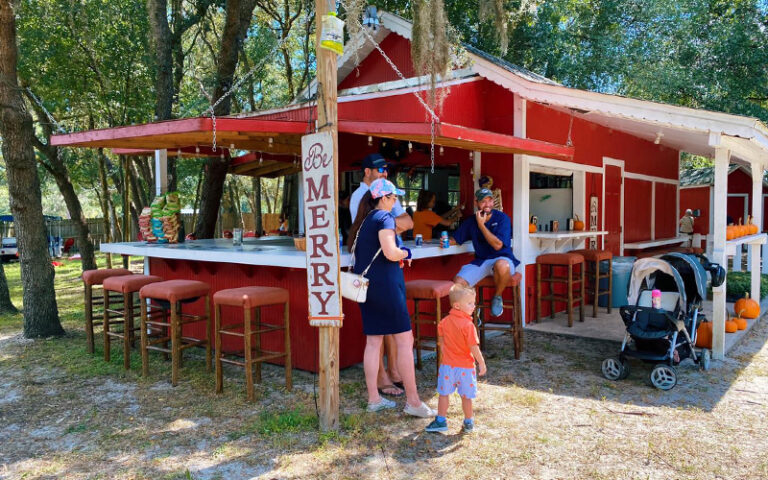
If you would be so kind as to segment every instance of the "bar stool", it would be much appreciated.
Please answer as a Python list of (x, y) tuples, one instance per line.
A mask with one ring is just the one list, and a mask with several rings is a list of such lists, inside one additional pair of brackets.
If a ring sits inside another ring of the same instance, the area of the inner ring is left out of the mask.
[(511, 289), (511, 300), (503, 300), (503, 309), (512, 310), (512, 321), (508, 323), (502, 322), (488, 322), (487, 317), (491, 304), (492, 294), (485, 301), (484, 290), (489, 288), (495, 294), (496, 287), (493, 276), (487, 276), (475, 285), (477, 296), (475, 315), (475, 322), (479, 331), (481, 351), (485, 349), (485, 331), (500, 331), (504, 333), (509, 333), (513, 336), (514, 358), (518, 360), (523, 349), (522, 330), (521, 291), (520, 285), (522, 280), (521, 273), (515, 272), (505, 289)]
[[(416, 350), (417, 368), (422, 370), (422, 359), (421, 350), (433, 351), (436, 353), (436, 374), (439, 370), (441, 356), (439, 339), (437, 335), (437, 325), (442, 318), (441, 311), (441, 299), (447, 296), (454, 283), (450, 281), (420, 279), (422, 280), (412, 280), (405, 283), (407, 299), (414, 300), (414, 314), (413, 318), (414, 328), (414, 346)], [(435, 312), (420, 311), (419, 302), (435, 302)], [(434, 336), (423, 336), (420, 328), (422, 324), (434, 326), (435, 331)], [(432, 345), (424, 342), (435, 342)]]
[[(541, 313), (541, 300), (550, 300), (551, 313), (549, 317), (554, 318), (555, 314), (555, 301), (567, 302), (568, 326), (572, 327), (573, 323), (572, 314), (574, 302), (579, 302), (579, 321), (584, 322), (583, 308), (584, 302), (584, 258), (581, 254), (569, 253), (547, 254), (539, 255), (536, 259), (536, 291), (537, 305), (536, 320), (539, 320)], [(567, 296), (556, 295), (554, 291), (554, 283), (566, 283)], [(555, 275), (555, 267), (567, 267), (567, 277), (559, 277)], [(548, 296), (542, 296), (541, 281), (549, 282), (550, 292)], [(577, 281), (573, 279), (573, 265), (580, 265), (580, 277)], [(542, 278), (541, 266), (549, 266), (549, 277)], [(580, 286), (578, 296), (574, 296), (574, 286), (577, 282)]]
[[(255, 363), (256, 382), (261, 383), (261, 364), (266, 361), (281, 358), (285, 358), (285, 382), (287, 391), (292, 389), (292, 378), (289, 313), (289, 291), (283, 288), (253, 286), (221, 290), (215, 293), (213, 299), (215, 310), (215, 341), (216, 393), (223, 392), (223, 381), (222, 362), (245, 367), (247, 397), (250, 402), (254, 399), (253, 367)], [(224, 357), (221, 346), (223, 334), (244, 338), (244, 362)], [(261, 335), (266, 333), (284, 330), (284, 352), (279, 352), (261, 349)], [(261, 307), (283, 304), (283, 325), (262, 324)], [(231, 306), (243, 309), (244, 322), (222, 326), (221, 306)], [(252, 313), (255, 308), (255, 325), (252, 324)], [(252, 358), (255, 349), (256, 358)]]
[[(87, 351), (92, 354), (94, 351), (94, 325), (102, 325), (102, 321), (93, 322), (93, 306), (104, 305), (104, 300), (103, 289), (94, 297), (95, 290), (94, 287), (102, 286), (104, 279), (114, 276), (123, 276), (133, 274), (129, 270), (120, 268), (118, 269), (98, 269), (83, 271), (82, 276), (84, 287), (85, 321), (85, 326), (87, 342)], [(115, 296), (115, 300), (123, 298)]]
[[(210, 337), (211, 329), (210, 306), (210, 287), (207, 283), (191, 280), (169, 280), (147, 284), (140, 289), (141, 319), (141, 340), (142, 372), (145, 377), (149, 372), (148, 356), (149, 350), (158, 351), (171, 354), (172, 364), (172, 386), (177, 385), (183, 350), (195, 346), (206, 346), (206, 370), (211, 372), (211, 346)], [(182, 336), (182, 326), (187, 324), (205, 321), (205, 340), (201, 340)], [(184, 314), (181, 310), (182, 304), (193, 303), (201, 298), (205, 297), (205, 315)], [(154, 329), (169, 329), (171, 334), (149, 341), (147, 327)], [(159, 309), (163, 311), (162, 320), (156, 320), (153, 313)], [(158, 302), (159, 306), (146, 304), (148, 299)], [(170, 319), (166, 321), (165, 310), (170, 310)], [(166, 346), (169, 339), (171, 343), (170, 351)]]
[[(143, 286), (151, 283), (164, 281), (161, 277), (150, 275), (126, 275), (122, 276), (113, 276), (105, 279), (103, 283), (104, 297), (103, 327), (104, 333), (104, 360), (109, 363), (111, 354), (111, 337), (123, 339), (123, 352), (124, 366), (126, 370), (130, 369), (130, 349), (134, 342), (134, 334), (138, 327), (134, 327), (134, 318), (137, 316), (134, 311), (134, 293), (138, 293)], [(121, 295), (123, 309), (111, 308), (109, 295), (110, 291)], [(112, 331), (110, 327), (116, 323), (122, 323), (123, 327), (121, 331)], [(122, 316), (123, 320), (119, 322), (110, 322), (110, 313), (118, 317)]]
[[(585, 293), (593, 295), (593, 313), (592, 317), (596, 318), (596, 314), (598, 306), (598, 298), (604, 295), (608, 295), (607, 308), (607, 313), (611, 314), (612, 276), (612, 252), (608, 250), (579, 249), (569, 252), (575, 254), (579, 254), (583, 256), (585, 261), (585, 271), (587, 279), (585, 286)], [(601, 274), (600, 269), (600, 264), (604, 261), (608, 261), (608, 274)], [(608, 285), (607, 289), (600, 289), (599, 283), (601, 279), (608, 279)]]

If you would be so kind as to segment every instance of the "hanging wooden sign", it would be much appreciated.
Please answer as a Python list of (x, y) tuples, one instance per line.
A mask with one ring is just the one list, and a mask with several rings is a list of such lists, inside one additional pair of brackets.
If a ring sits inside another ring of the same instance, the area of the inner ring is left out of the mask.
[(302, 161), (306, 242), (306, 254), (309, 322), (311, 326), (341, 327), (343, 317), (341, 304), (340, 285), (338, 222), (336, 204), (337, 187), (336, 187), (333, 157), (333, 139), (330, 132), (322, 132), (302, 137)]
[[(595, 194), (590, 196), (589, 225), (589, 231), (598, 231), (598, 198)], [(590, 249), (597, 249), (597, 237), (590, 237)]]

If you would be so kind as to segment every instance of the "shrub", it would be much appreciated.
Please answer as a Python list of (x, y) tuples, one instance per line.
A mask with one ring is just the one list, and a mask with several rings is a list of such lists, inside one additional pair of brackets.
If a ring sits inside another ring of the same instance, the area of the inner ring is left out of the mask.
[[(726, 297), (728, 302), (734, 302), (745, 294), (751, 292), (751, 272), (728, 272), (726, 286)], [(761, 275), (760, 290), (761, 298), (768, 296), (768, 275)]]

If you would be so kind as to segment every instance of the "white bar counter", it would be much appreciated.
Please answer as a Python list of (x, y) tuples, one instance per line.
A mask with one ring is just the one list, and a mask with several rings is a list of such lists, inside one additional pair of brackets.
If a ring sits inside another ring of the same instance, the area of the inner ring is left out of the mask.
[(570, 245), (570, 250), (576, 249), (580, 243), (588, 238), (607, 235), (608, 231), (571, 231), (547, 232), (541, 232), (529, 233), (529, 238), (539, 241), (539, 253), (564, 252), (563, 246)]
[[(295, 249), (292, 237), (264, 237), (255, 240), (244, 241), (242, 246), (234, 247), (231, 239), (212, 239), (188, 241), (177, 244), (151, 244), (144, 242), (102, 243), (100, 247), (102, 252), (132, 256), (184, 260), (271, 266), (294, 268), (306, 268), (306, 252)], [(471, 241), (459, 246), (452, 246), (447, 249), (440, 248), (438, 240), (432, 240), (417, 248), (412, 241), (405, 242), (405, 246), (412, 249), (413, 260), (474, 252)], [(351, 257), (344, 246), (341, 256), (341, 265), (347, 267)]]

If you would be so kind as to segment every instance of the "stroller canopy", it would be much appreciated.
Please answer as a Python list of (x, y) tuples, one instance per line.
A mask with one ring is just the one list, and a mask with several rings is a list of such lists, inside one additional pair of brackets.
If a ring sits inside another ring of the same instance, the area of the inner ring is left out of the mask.
[[(641, 289), (645, 281), (646, 288), (658, 288), (663, 291), (676, 290), (680, 295), (682, 304), (687, 307), (689, 301), (697, 303), (706, 298), (706, 271), (697, 257), (676, 252), (638, 260), (633, 265), (628, 295), (628, 303), (632, 305), (636, 304)], [(658, 272), (666, 275), (657, 277)]]
[(676, 269), (668, 262), (661, 258), (653, 257), (638, 259), (633, 266), (628, 294), (628, 302), (631, 306), (636, 304), (642, 287), (645, 282), (646, 288), (651, 289), (655, 287), (656, 273), (659, 272), (666, 274), (673, 279), (676, 289), (680, 293), (682, 305), (687, 305), (685, 284), (682, 278)]

